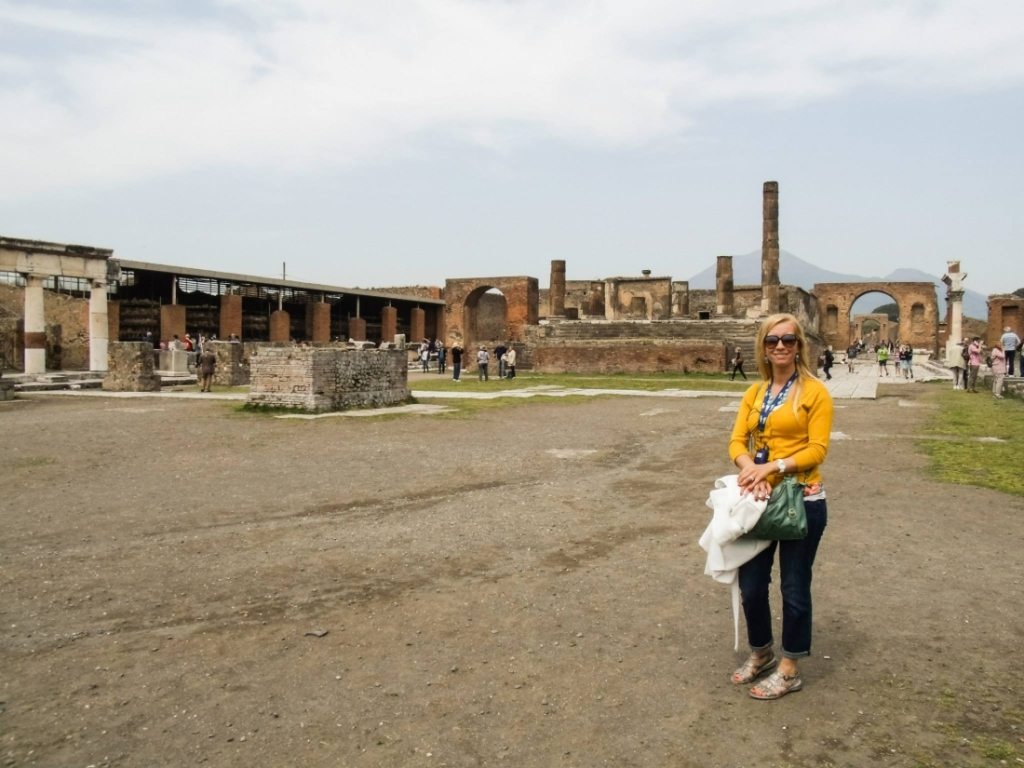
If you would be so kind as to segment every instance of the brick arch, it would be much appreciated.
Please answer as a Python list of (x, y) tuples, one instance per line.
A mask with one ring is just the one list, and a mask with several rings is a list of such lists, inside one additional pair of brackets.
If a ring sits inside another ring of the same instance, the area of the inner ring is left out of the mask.
[(827, 325), (821, 329), (825, 343), (836, 349), (846, 349), (853, 339), (851, 313), (852, 305), (863, 295), (874, 292), (883, 293), (893, 298), (899, 309), (901, 339), (916, 348), (922, 348), (937, 352), (939, 315), (935, 284), (928, 282), (859, 282), (855, 283), (816, 283), (813, 292), (819, 300), (819, 306), (834, 307), (838, 320), (833, 329)]
[[(538, 307), (539, 291), (537, 278), (529, 277), (494, 277), (486, 278), (446, 279), (445, 294), (446, 342), (449, 346), (457, 341), (466, 349), (477, 343), (490, 343), (509, 340), (518, 341), (525, 340), (525, 326), (537, 324), (539, 317)], [(492, 288), (501, 292), (505, 298), (505, 327), (507, 331), (507, 339), (480, 339), (475, 336), (475, 313), (481, 297)]]

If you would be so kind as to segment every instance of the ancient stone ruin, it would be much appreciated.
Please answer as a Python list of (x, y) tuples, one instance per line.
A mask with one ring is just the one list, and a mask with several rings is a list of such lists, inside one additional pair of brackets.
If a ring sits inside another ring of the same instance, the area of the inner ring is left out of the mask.
[(407, 382), (407, 356), (404, 350), (361, 349), (331, 346), (319, 347), (289, 345), (280, 347), (267, 346), (258, 348), (250, 359), (250, 392), (246, 403), (255, 406), (293, 409), (316, 413), (360, 408), (392, 406), (406, 402), (410, 397)]

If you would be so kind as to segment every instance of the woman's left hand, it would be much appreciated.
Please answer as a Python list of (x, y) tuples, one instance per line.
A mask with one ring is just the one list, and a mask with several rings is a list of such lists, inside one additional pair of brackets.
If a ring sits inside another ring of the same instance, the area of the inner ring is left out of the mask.
[(771, 495), (771, 486), (767, 478), (775, 471), (774, 464), (758, 464), (750, 463), (739, 472), (737, 482), (742, 492), (752, 494), (756, 500), (765, 500)]

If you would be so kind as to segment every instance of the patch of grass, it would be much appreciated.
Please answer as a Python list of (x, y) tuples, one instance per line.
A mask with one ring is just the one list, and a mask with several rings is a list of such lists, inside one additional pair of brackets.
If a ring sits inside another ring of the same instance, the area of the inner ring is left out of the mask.
[(1007, 761), (1013, 758), (1017, 757), (1018, 753), (1014, 746), (1008, 742), (996, 739), (980, 738), (973, 743), (973, 747), (983, 756), (990, 759)]
[(47, 456), (30, 456), (26, 457), (18, 458), (13, 461), (13, 469), (32, 469), (56, 464), (56, 458)]
[(538, 386), (589, 389), (625, 389), (649, 391), (668, 389), (678, 389), (708, 391), (728, 391), (743, 392), (750, 382), (731, 381), (723, 374), (674, 374), (670, 373), (648, 374), (547, 374), (528, 372), (521, 372), (512, 380), (493, 377), (487, 382), (478, 382), (475, 372), (463, 373), (461, 384), (453, 382), (450, 376), (426, 377), (414, 377), (409, 379), (409, 388), (419, 391), (459, 391), (463, 390), (487, 392), (529, 388)]
[(541, 397), (523, 398), (506, 397), (487, 400), (471, 399), (441, 399), (431, 400), (427, 395), (419, 400), (424, 402), (428, 401), (448, 407), (449, 411), (433, 415), (428, 418), (459, 419), (471, 418), (477, 414), (501, 408), (519, 407), (527, 405), (534, 406), (561, 404), (577, 404), (598, 399), (602, 396), (569, 395), (562, 397)]
[[(928, 392), (928, 399), (939, 406), (929, 420), (924, 431), (931, 439), (919, 441), (919, 446), (930, 458), (930, 472), (944, 482), (988, 488), (1015, 495), (1024, 495), (1024, 475), (1020, 471), (1020, 457), (1024, 451), (1024, 404), (1015, 399), (997, 400), (983, 393), (973, 394), (945, 389)], [(992, 442), (986, 442), (982, 438), (997, 438)]]

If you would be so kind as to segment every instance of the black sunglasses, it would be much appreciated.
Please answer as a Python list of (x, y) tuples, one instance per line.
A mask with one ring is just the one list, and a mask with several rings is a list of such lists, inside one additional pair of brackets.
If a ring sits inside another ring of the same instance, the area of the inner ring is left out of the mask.
[(766, 347), (776, 347), (780, 341), (787, 348), (792, 348), (798, 343), (798, 337), (793, 334), (785, 334), (781, 336), (775, 335), (769, 335), (764, 338), (764, 343)]

